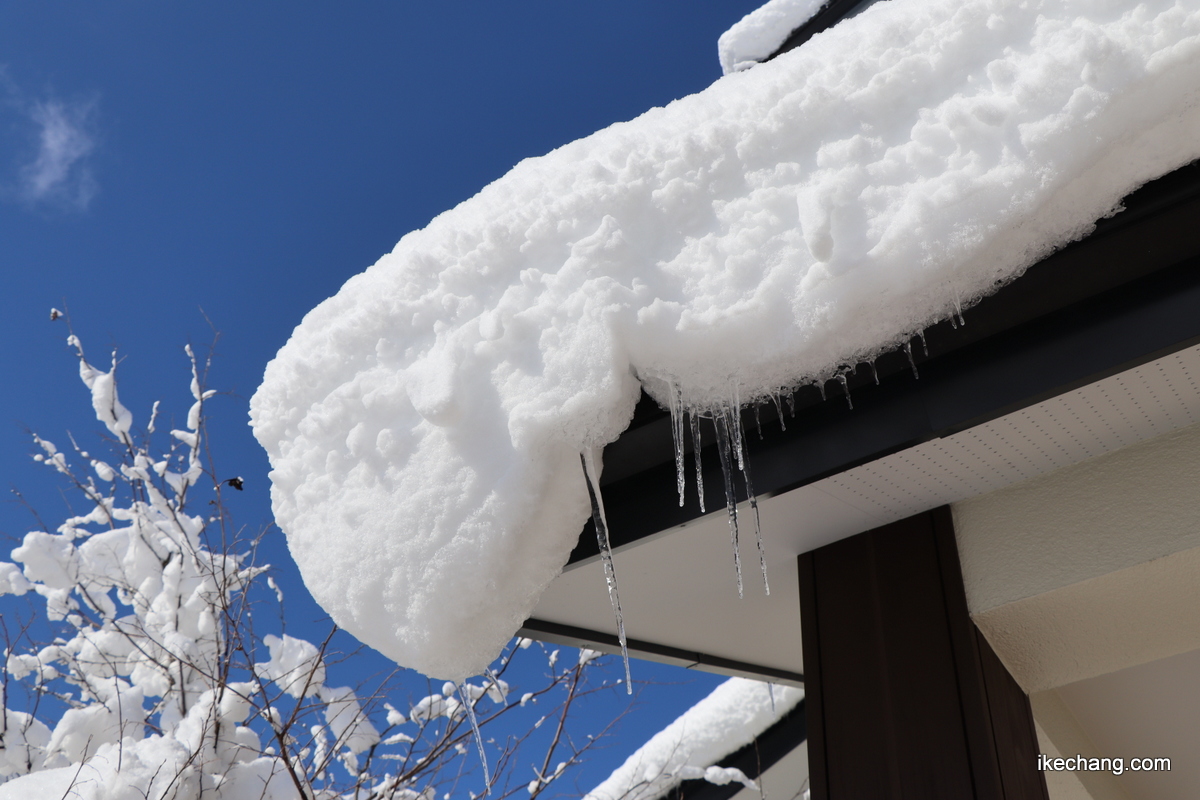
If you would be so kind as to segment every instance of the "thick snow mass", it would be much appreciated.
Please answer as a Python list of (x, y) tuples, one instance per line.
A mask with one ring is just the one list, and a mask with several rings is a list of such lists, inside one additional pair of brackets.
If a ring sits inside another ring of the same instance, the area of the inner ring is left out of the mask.
[(250, 409), (255, 433), (271, 456), (274, 510), (311, 592), (337, 623), (402, 664), (454, 681), (482, 671), (519, 626), (565, 561), (590, 510), (579, 453), (614, 440), (627, 425), (642, 385), (666, 407), (673, 388), (691, 410), (761, 399), (780, 387), (831, 378), (988, 293), (1115, 210), (1130, 189), (1200, 156), (1200, 0), (1131, 2), (1095, 0), (894, 0), (878, 4), (770, 63), (724, 77), (704, 91), (530, 160), (416, 232), (306, 316), (268, 368)]
[(718, 53), (723, 74), (741, 71), (765, 59), (778, 50), (791, 33), (813, 17), (830, 0), (771, 0), (740, 20), (718, 39)]
[(716, 762), (751, 742), (798, 704), (804, 696), (803, 690), (738, 678), (733, 678), (718, 686), (714, 691), (653, 737), (633, 754), (606, 780), (587, 794), (584, 800), (653, 800), (666, 794), (683, 780), (703, 778), (709, 782), (724, 785), (732, 781), (750, 782), (739, 770), (715, 766)]

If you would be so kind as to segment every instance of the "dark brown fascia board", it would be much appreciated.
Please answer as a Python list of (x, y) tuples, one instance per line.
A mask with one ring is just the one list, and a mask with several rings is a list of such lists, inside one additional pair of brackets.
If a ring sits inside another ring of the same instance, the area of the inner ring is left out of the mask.
[[(847, 377), (853, 410), (836, 382), (828, 383), (826, 400), (815, 386), (802, 387), (791, 397), (797, 409), (782, 428), (773, 407), (762, 407), (761, 440), (752, 409), (742, 413), (755, 492), (761, 497), (785, 492), (932, 439), (950, 435), (1200, 342), (1200, 167), (1195, 162), (1146, 185), (1126, 198), (1124, 211), (1099, 222), (1093, 234), (1053, 254), (967, 311), (965, 327), (945, 321), (926, 330), (927, 356), (918, 340), (912, 348), (920, 379), (915, 378), (906, 355), (900, 350), (882, 355), (874, 364), (881, 385), (864, 364)], [(620, 548), (701, 517), (693, 485), (681, 509), (676, 494), (670, 416), (644, 394), (628, 430), (605, 449), (602, 491), (613, 546)], [(707, 420), (702, 458), (708, 510), (724, 509), (724, 486)], [(569, 562), (573, 564), (596, 558), (599, 549), (589, 521)], [(694, 468), (689, 446), (685, 464), (689, 476)]]
[[(637, 639), (627, 639), (627, 646), (630, 657), (728, 676), (744, 677), (786, 685), (802, 687), (805, 679), (801, 673), (706, 654)], [(578, 648), (585, 648), (620, 656), (621, 650), (618, 637), (614, 634), (533, 618), (526, 620), (517, 635), (545, 642)]]

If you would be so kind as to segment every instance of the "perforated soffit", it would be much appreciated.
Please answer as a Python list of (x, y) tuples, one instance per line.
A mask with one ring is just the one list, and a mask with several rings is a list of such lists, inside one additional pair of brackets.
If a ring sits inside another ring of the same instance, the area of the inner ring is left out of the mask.
[[(636, 648), (641, 656), (663, 661), (662, 646), (688, 652), (697, 668), (778, 680), (781, 671), (802, 673), (799, 637), (779, 633), (799, 628), (793, 560), (796, 554), (923, 511), (987, 493), (1200, 421), (1200, 346), (1195, 346), (940, 440), (934, 440), (759, 503), (772, 588), (769, 598), (753, 589), (739, 602), (734, 587), (724, 509), (620, 548), (616, 561), (629, 637), (654, 645)], [(531, 621), (544, 626), (529, 628), (524, 635), (614, 650), (612, 614), (597, 564), (587, 561), (572, 564), (547, 590)], [(752, 535), (743, 521), (743, 563), (750, 586), (756, 586)], [(552, 636), (543, 624), (572, 626), (571, 635)], [(717, 663), (734, 658), (738, 665)]]
[(928, 509), (987, 493), (1200, 421), (1200, 344), (945, 438), (933, 440), (826, 479), (813, 486), (884, 522), (899, 519)]
[[(764, 521), (763, 533), (777, 555), (798, 554), (851, 535), (937, 507), (985, 494), (1195, 423), (1200, 422), (1200, 344), (944, 438), (935, 439), (788, 492), (759, 500)], [(654, 540), (673, 537), (678, 532), (724, 526), (725, 511), (721, 507), (702, 517), (623, 546), (618, 552), (632, 552)], [(596, 561), (590, 558), (567, 566), (568, 572)]]

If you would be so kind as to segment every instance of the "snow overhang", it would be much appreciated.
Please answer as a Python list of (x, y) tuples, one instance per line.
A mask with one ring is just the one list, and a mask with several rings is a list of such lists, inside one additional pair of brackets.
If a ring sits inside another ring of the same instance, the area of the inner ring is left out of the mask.
[[(971, 424), (1073, 379), (1029, 390), (1023, 375), (955, 397), (980, 361), (990, 363), (992, 336), (944, 352), (936, 324), (1016, 278), (1050, 252), (1089, 233), (1131, 190), (1200, 156), (1200, 10), (1162, 0), (1105, 8), (1076, 0), (881, 2), (787, 56), (720, 80), (706, 90), (526, 162), (470, 199), (400, 241), (395, 250), (309, 314), (271, 364), (250, 406), (256, 435), (272, 457), (272, 507), (309, 588), (338, 624), (401, 663), (456, 681), (485, 669), (568, 560), (591, 503), (579, 464), (626, 430), (643, 388), (659, 401), (721, 421), (787, 387), (843, 380), (860, 405), (851, 424), (830, 404), (801, 399), (800, 417), (825, 421), (779, 431), (784, 450), (750, 444), (760, 492), (777, 493)], [(622, 472), (614, 449), (605, 486), (617, 539), (644, 538), (688, 520), (648, 495), (619, 496), (618, 484), (654, 470)], [(881, 352), (931, 326), (930, 361), (919, 393), (900, 391), (905, 360), (885, 356), (880, 392), (857, 386)], [(974, 347), (964, 371), (944, 377), (939, 366)], [(1082, 356), (1075, 381), (1103, 370)], [(962, 335), (1008, 335), (975, 322)], [(1105, 275), (1088, 270), (1085, 284), (1103, 285)], [(640, 426), (624, 440), (651, 435)], [(1003, 354), (989, 375), (1003, 375)]]
[(879, 0), (829, 0), (823, 4), (818, 0), (812, 4), (816, 7), (815, 12), (785, 36), (779, 46), (766, 60), (773, 59), (802, 45), (819, 33), (832, 27), (843, 20), (855, 15)]
[[(1200, 166), (1192, 164), (1151, 183), (1129, 196), (1122, 212), (1100, 223), (1093, 234), (1046, 259), (966, 313), (966, 326), (948, 321), (926, 330), (928, 352), (914, 339), (912, 364), (902, 349), (877, 360), (878, 386), (868, 368), (848, 377), (851, 408), (839, 383), (829, 382), (824, 400), (813, 386), (796, 392), (794, 417), (784, 401), (784, 426), (773, 408), (760, 408), (761, 440), (751, 408), (743, 416), (769, 560), (772, 596), (766, 597), (748, 568), (746, 597), (739, 602), (734, 585), (720, 467), (713, 443), (701, 450), (709, 514), (701, 515), (692, 484), (684, 507), (678, 505), (669, 415), (644, 397), (629, 429), (605, 450), (602, 486), (633, 654), (712, 671), (801, 683), (803, 670), (793, 555), (943, 504), (961, 502), (1200, 421), (1200, 179)], [(528, 635), (604, 649), (616, 647), (611, 615), (598, 572), (596, 539), (589, 522), (563, 575), (548, 589), (524, 632)], [(754, 545), (744, 541), (744, 565)]]

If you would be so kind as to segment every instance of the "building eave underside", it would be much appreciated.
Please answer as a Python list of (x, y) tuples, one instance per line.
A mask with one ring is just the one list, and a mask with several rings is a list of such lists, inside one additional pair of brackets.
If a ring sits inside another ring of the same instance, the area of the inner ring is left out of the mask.
[[(1199, 161), (1150, 183), (1127, 197), (1124, 211), (1099, 223), (1094, 233), (1047, 258), (966, 312), (964, 327), (944, 321), (925, 330), (927, 353), (918, 340), (913, 343), (914, 370), (902, 349), (884, 354), (873, 365), (881, 383), (865, 365), (847, 378), (853, 409), (836, 380), (826, 385), (824, 399), (816, 386), (801, 387), (792, 397), (796, 410), (783, 429), (772, 408), (762, 408), (761, 440), (752, 433), (746, 442), (759, 498), (783, 493), (934, 439), (943, 438), (1191, 346), (1200, 341), (1200, 167)], [(620, 548), (702, 516), (694, 497), (682, 508), (675, 493), (674, 454), (669, 415), (644, 395), (628, 430), (605, 450), (602, 489), (613, 547)], [(724, 485), (710, 429), (701, 452), (708, 509), (724, 507)], [(569, 564), (592, 560), (599, 555), (590, 522), (584, 527)], [(756, 427), (754, 411), (746, 409), (742, 421), (749, 431)]]
[[(795, 416), (786, 418), (786, 431), (772, 415), (763, 414), (762, 440), (751, 431), (746, 446), (760, 500), (775, 497), (964, 431), (983, 430), (987, 424), (1200, 343), (1200, 199), (1200, 165), (1192, 164), (1142, 187), (1127, 198), (1124, 211), (1100, 222), (1092, 235), (1057, 252), (966, 312), (966, 326), (943, 322), (925, 331), (928, 353), (914, 345), (917, 379), (903, 351), (885, 354), (875, 364), (881, 383), (875, 385), (869, 368), (850, 376), (851, 409), (837, 384), (830, 382), (824, 401), (816, 387), (803, 387), (794, 395)], [(674, 455), (669, 416), (645, 396), (629, 429), (605, 451), (602, 489), (612, 541), (619, 553), (702, 519), (694, 494), (682, 509), (676, 496)], [(634, 656), (721, 673), (802, 684), (802, 671), (711, 652), (702, 642), (680, 647), (631, 633)], [(610, 652), (618, 651), (615, 637), (601, 623), (578, 625), (572, 619), (530, 619), (521, 635)], [(723, 482), (714, 446), (708, 441), (702, 451), (708, 512), (724, 507)], [(582, 533), (567, 570), (598, 558), (595, 536), (589, 522)], [(754, 414), (747, 410), (744, 422), (753, 432)]]

